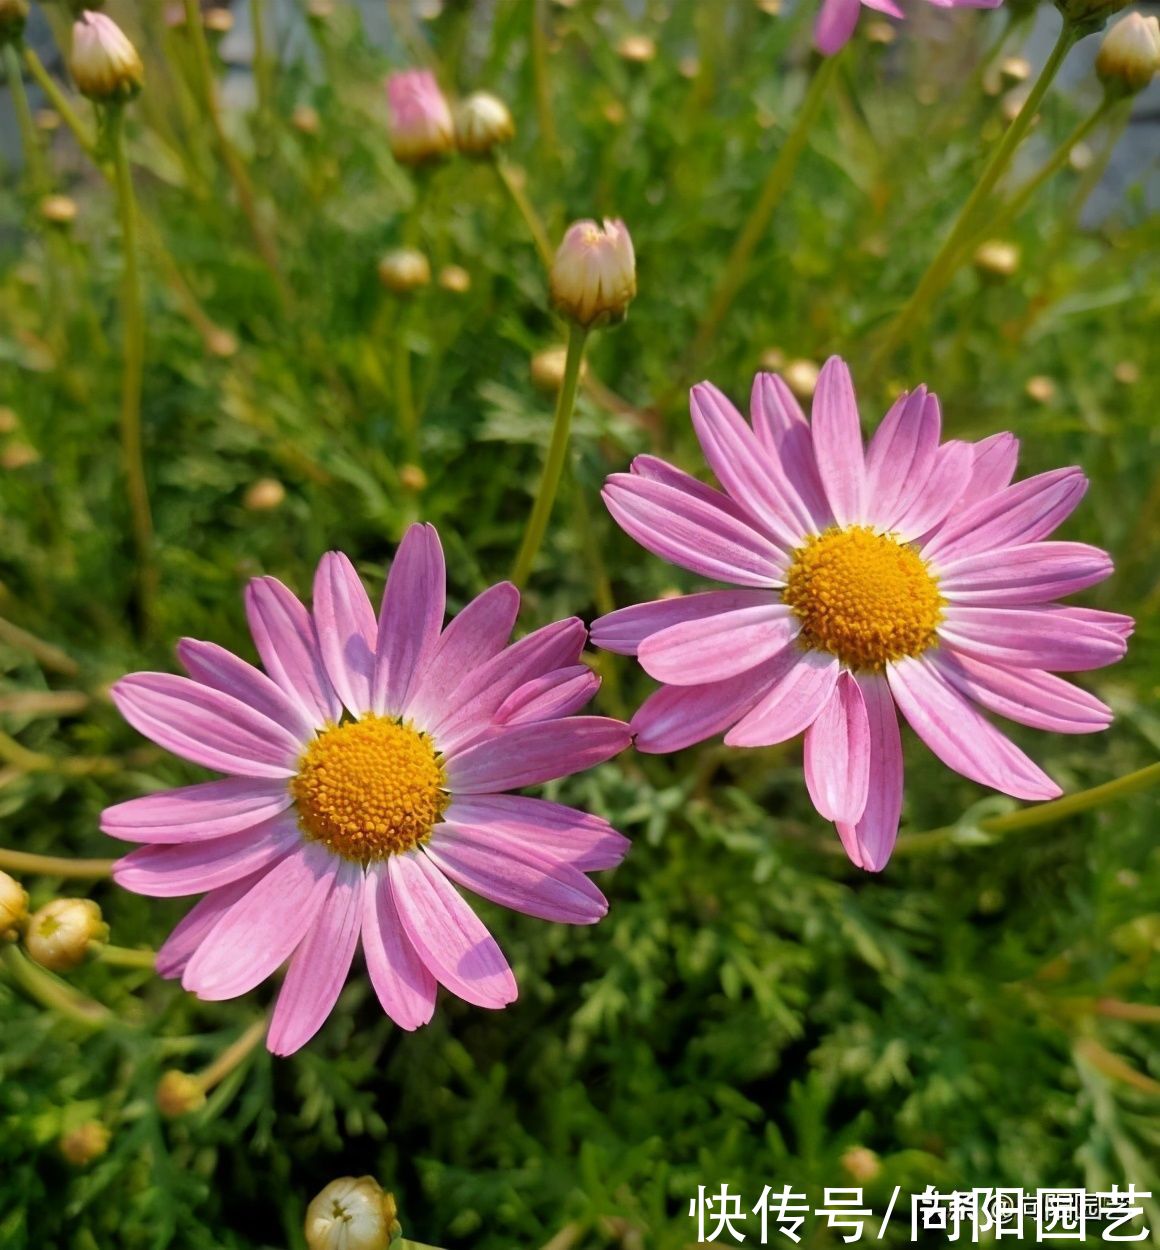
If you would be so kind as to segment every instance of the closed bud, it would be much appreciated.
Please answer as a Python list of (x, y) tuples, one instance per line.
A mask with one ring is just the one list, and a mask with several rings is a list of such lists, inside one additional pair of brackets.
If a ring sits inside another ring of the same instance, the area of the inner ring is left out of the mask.
[(378, 265), (378, 275), (383, 287), (397, 294), (408, 294), (428, 284), (431, 279), (431, 271), (428, 259), (424, 253), (410, 248), (393, 249), (382, 256)]
[(78, 215), (78, 206), (75, 200), (66, 196), (53, 194), (46, 196), (40, 201), (39, 208), (40, 214), (43, 220), (53, 225), (66, 226), (71, 225)]
[(293, 110), (291, 120), (295, 129), (305, 135), (314, 136), (319, 133), (321, 124), (319, 114), (312, 106), (305, 104), (298, 104)]
[(811, 399), (816, 389), (820, 370), (815, 362), (805, 359), (794, 359), (787, 364), (783, 372), (783, 378), (796, 398), (803, 400)]
[(155, 1102), (162, 1115), (172, 1119), (179, 1118), (200, 1109), (206, 1102), (206, 1094), (203, 1084), (195, 1077), (175, 1069), (165, 1071), (159, 1081), (155, 1093)]
[(1054, 399), (1056, 392), (1056, 386), (1052, 379), (1044, 375), (1037, 375), (1029, 378), (1024, 387), (1026, 395), (1036, 403), (1044, 405), (1048, 404)]
[(305, 1236), (309, 1250), (385, 1250), (398, 1234), (397, 1211), (393, 1196), (384, 1192), (375, 1179), (368, 1176), (357, 1178), (347, 1176), (333, 1181), (317, 1194), (308, 1206), (305, 1221)]
[(99, 1121), (90, 1121), (79, 1125), (62, 1135), (58, 1143), (60, 1152), (67, 1162), (76, 1167), (84, 1167), (102, 1156), (106, 1153), (111, 1136), (110, 1129)]
[(1133, 11), (1114, 24), (1104, 37), (1095, 62), (1096, 72), (1108, 91), (1123, 95), (1135, 94), (1149, 86), (1160, 65), (1160, 20), (1155, 15), (1146, 17)]
[(1134, 362), (1129, 360), (1121, 360), (1114, 366), (1113, 375), (1117, 382), (1125, 386), (1132, 386), (1139, 382), (1141, 375), (1140, 367)]
[(842, 1167), (851, 1178), (863, 1183), (873, 1181), (881, 1171), (881, 1165), (878, 1156), (871, 1150), (863, 1146), (851, 1146), (841, 1156)]
[(988, 240), (978, 246), (973, 256), (973, 263), (977, 271), (983, 276), (989, 278), (1006, 278), (1012, 276), (1018, 269), (1020, 258), (1020, 250), (1015, 244), (1001, 240)]
[(446, 291), (457, 294), (462, 294), (468, 292), (471, 286), (471, 277), (469, 272), (461, 266), (452, 264), (446, 266), (440, 271), (438, 279), (440, 286)]
[(655, 42), (651, 37), (641, 34), (629, 34), (621, 38), (617, 46), (617, 54), (624, 60), (631, 63), (642, 64), (650, 62), (654, 59), (657, 51)]
[(98, 103), (111, 103), (125, 101), (136, 95), (144, 84), (144, 67), (136, 49), (113, 20), (103, 14), (85, 10), (74, 25), (69, 68), (78, 89), (82, 94)]
[(1107, 20), (1126, 6), (1129, 0), (1055, 0), (1056, 5), (1066, 21), (1088, 33), (1101, 29)]
[(203, 24), (206, 30), (213, 34), (222, 35), (229, 33), (232, 29), (234, 24), (234, 18), (231, 10), (222, 6), (214, 6), (205, 11), (203, 17)]
[[(554, 394), (559, 391), (563, 383), (566, 364), (567, 350), (565, 346), (553, 346), (534, 354), (530, 363), (530, 374), (531, 380), (536, 389), (546, 394)], [(582, 382), (587, 372), (587, 361), (582, 359), (580, 377)]]
[(22, 37), (29, 10), (28, 0), (0, 0), (0, 45), (10, 41), (17, 41)]
[(569, 227), (557, 251), (550, 272), (550, 294), (553, 305), (564, 315), (586, 329), (623, 321), (629, 304), (636, 294), (635, 256), (630, 236), (622, 220), (605, 219), (602, 227), (592, 220), (581, 220)]
[(450, 109), (433, 74), (426, 70), (409, 70), (390, 75), (387, 82), (389, 113), (388, 134), (392, 152), (397, 160), (403, 164), (416, 165), (440, 158), (451, 152), (455, 145), (455, 128)]
[(285, 488), (281, 482), (272, 478), (263, 478), (255, 481), (248, 487), (243, 497), (243, 506), (249, 511), (264, 511), (277, 509), (284, 501), (286, 496)]
[(401, 466), (399, 470), (399, 482), (403, 489), (411, 493), (419, 493), (426, 489), (428, 484), (428, 477), (420, 466), (408, 463)]
[(91, 899), (55, 899), (34, 913), (28, 922), (25, 937), (25, 946), (30, 957), (44, 968), (55, 972), (68, 971), (78, 966), (108, 939), (108, 927), (103, 921), (100, 909)]
[(495, 95), (480, 91), (470, 95), (461, 103), (457, 111), (455, 131), (458, 148), (462, 153), (472, 156), (483, 156), (488, 154), (496, 147), (510, 142), (515, 133), (514, 121), (506, 104)]
[(6, 873), (0, 871), (0, 942), (15, 940), (28, 916), (28, 895), (19, 882)]

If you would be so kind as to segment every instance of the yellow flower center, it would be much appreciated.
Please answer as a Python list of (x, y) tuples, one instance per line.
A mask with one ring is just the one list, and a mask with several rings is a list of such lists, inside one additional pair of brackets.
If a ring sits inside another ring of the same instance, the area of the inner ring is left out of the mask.
[(412, 849), (427, 839), (449, 802), (441, 759), (430, 738), (406, 724), (370, 713), (357, 720), (324, 729), (306, 747), (290, 785), (302, 831), (343, 857), (363, 863)]
[(863, 526), (830, 529), (809, 539), (793, 553), (783, 598), (802, 622), (801, 642), (810, 648), (834, 654), (851, 669), (880, 669), (889, 661), (917, 655), (935, 644), (942, 603), (936, 580), (914, 548)]

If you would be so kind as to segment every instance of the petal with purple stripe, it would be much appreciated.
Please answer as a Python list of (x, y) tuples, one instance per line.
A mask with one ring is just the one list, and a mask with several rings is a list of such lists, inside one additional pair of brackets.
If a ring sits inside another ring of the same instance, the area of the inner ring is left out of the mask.
[(322, 659), (331, 682), (349, 712), (356, 717), (371, 710), (378, 628), (370, 600), (351, 562), (343, 553), (332, 551), (323, 555), (316, 572), (313, 597), (314, 616)]
[(394, 901), (387, 861), (370, 865), (363, 902), (362, 940), (368, 972), (383, 1011), (402, 1029), (412, 1031), (428, 1023), (433, 1015), (436, 1001), (437, 983), (406, 934)]
[(169, 844), (211, 839), (245, 830), (285, 811), (293, 803), (285, 781), (263, 781), (246, 778), (229, 778), (151, 794), (112, 805), (102, 812), (100, 828), (108, 835), (126, 841), (142, 843)]
[(636, 655), (642, 642), (650, 636), (679, 623), (708, 617), (745, 608), (776, 604), (781, 600), (773, 590), (729, 590), (703, 592), (637, 604), (615, 611), (597, 619), (591, 626), (591, 640), (593, 645), (618, 654)]
[(822, 816), (837, 823), (855, 824), (861, 817), (866, 807), (870, 776), (871, 733), (866, 706), (858, 684), (850, 673), (842, 673), (827, 702), (806, 731), (804, 745), (804, 772), (807, 789), (816, 808)]
[(1040, 604), (1082, 590), (1108, 577), (1114, 569), (1110, 556), (1101, 549), (1083, 543), (1042, 541), (996, 551), (987, 551), (942, 564), (937, 570), (940, 592), (952, 603), (985, 606), (1018, 606)]
[(298, 700), (288, 695), (267, 675), (218, 644), (184, 637), (176, 647), (179, 660), (194, 680), (239, 700), (283, 727), (304, 743), (314, 736), (318, 723), (306, 711)]
[(787, 740), (806, 730), (829, 700), (837, 683), (841, 669), (837, 657), (818, 651), (802, 651), (795, 647), (781, 653), (782, 664), (772, 678), (759, 701), (725, 736), (726, 746), (753, 747), (773, 745)]
[(407, 704), (409, 691), (417, 684), (415, 680), (423, 671), (438, 642), (446, 607), (446, 572), (443, 550), (434, 526), (415, 523), (409, 527), (400, 544), (386, 581), (379, 620), (371, 707), (379, 714), (400, 715)]
[(627, 747), (632, 739), (628, 726), (620, 721), (594, 716), (576, 716), (565, 719), (501, 729), (492, 736), (447, 758), (445, 768), (450, 790), (456, 794), (483, 794), (515, 789), (570, 775), (606, 761)]
[(879, 872), (888, 862), (897, 838), (903, 795), (903, 760), (898, 722), (894, 701), (885, 678), (880, 674), (864, 673), (857, 676), (856, 680), (864, 701), (869, 729), (869, 778), (865, 809), (856, 823), (838, 822), (837, 830), (849, 857), (855, 865), (871, 872)]
[(1021, 665), (1062, 672), (1086, 671), (1117, 662), (1126, 651), (1126, 639), (1097, 624), (1081, 625), (1070, 617), (1042, 607), (1017, 608), (952, 605), (948, 606), (938, 630), (939, 637), (954, 648), (983, 660), (1008, 665)]
[(733, 611), (674, 625), (646, 639), (640, 646), (638, 655), (642, 668), (657, 680), (684, 686), (696, 686), (727, 679), (752, 669), (790, 645), (801, 629), (800, 620), (787, 605), (776, 603)]
[(483, 795), (479, 796), (456, 796), (444, 815), (445, 822), (452, 826), (484, 829), (494, 836), (513, 840), (541, 854), (570, 864), (582, 872), (611, 868), (620, 863), (629, 848), (629, 841), (601, 818), (558, 803), (517, 795)]
[(820, 372), (812, 406), (812, 432), (819, 473), (836, 521), (842, 526), (863, 523), (866, 492), (865, 460), (856, 398), (848, 367), (840, 357), (833, 356), (828, 359)]

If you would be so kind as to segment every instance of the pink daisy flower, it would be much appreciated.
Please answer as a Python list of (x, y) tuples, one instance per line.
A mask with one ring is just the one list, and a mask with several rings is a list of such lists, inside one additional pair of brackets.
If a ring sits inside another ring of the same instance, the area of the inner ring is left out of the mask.
[(386, 1014), (410, 1031), (432, 1018), (437, 982), (475, 1006), (500, 1009), (518, 996), (513, 974), (497, 943), (451, 882), (514, 910), (565, 923), (594, 924), (607, 910), (606, 899), (584, 873), (616, 865), (628, 843), (603, 820), (549, 801), (501, 793), (568, 775), (605, 761), (630, 743), (628, 726), (604, 717), (571, 715), (593, 696), (599, 680), (580, 660), (587, 632), (577, 618), (555, 622), (508, 646), (520, 603), (516, 587), (502, 582), (473, 599), (444, 629), (445, 559), (434, 527), (414, 524), (406, 533), (388, 577), (379, 620), (349, 559), (334, 551), (322, 557), (315, 578), (313, 615), (276, 578), (257, 578), (246, 589), (247, 614), (264, 672), (213, 643), (184, 638), (176, 650), (189, 675), (134, 673), (113, 686), (114, 701), (126, 720), (158, 745), (228, 777), (123, 802), (103, 812), (102, 829), (116, 838), (147, 844), (118, 861), (114, 876), (125, 889), (162, 898), (205, 893), (160, 950), (156, 968), (205, 1000), (226, 1000), (250, 991), (290, 960), (271, 1020), (267, 1046), (286, 1055), (306, 1044), (328, 1017), (347, 977), (360, 939), (371, 980)]
[(619, 525), (651, 553), (693, 572), (738, 587), (632, 606), (600, 618), (591, 629), (595, 645), (637, 658), (663, 686), (644, 703), (632, 722), (637, 749), (657, 753), (676, 750), (725, 730), (726, 745), (752, 748), (782, 742), (803, 731), (807, 791), (821, 816), (833, 821), (852, 862), (875, 872), (887, 863), (897, 835), (902, 800), (903, 766), (896, 707), (938, 759), (969, 778), (1021, 799), (1048, 799), (1061, 793), (1055, 783), (979, 711), (979, 707), (1034, 727), (1070, 733), (1097, 731), (1111, 723), (1104, 703), (1051, 673), (1096, 669), (1122, 657), (1133, 622), (1126, 616), (1052, 602), (1107, 578), (1113, 565), (1104, 551), (1081, 543), (1043, 541), (1075, 509), (1088, 484), (1078, 467), (1058, 469), (1011, 485), (1019, 443), (1007, 432), (976, 443), (941, 441), (939, 401), (923, 387), (898, 398), (864, 449), (854, 391), (845, 362), (834, 356), (820, 372), (810, 424), (780, 377), (760, 373), (752, 386), (751, 426), (720, 391), (706, 382), (693, 388), (690, 407), (697, 436), (724, 493), (651, 456), (637, 457), (630, 473), (610, 476), (603, 497)]
[[(892, 0), (823, 0), (815, 25), (815, 45), (820, 52), (828, 56), (836, 53), (847, 43), (855, 30), (862, 6), (899, 19), (906, 17), (904, 11)], [(937, 7), (946, 8), (965, 7), (989, 9), (999, 7), (1003, 0), (928, 0)]]

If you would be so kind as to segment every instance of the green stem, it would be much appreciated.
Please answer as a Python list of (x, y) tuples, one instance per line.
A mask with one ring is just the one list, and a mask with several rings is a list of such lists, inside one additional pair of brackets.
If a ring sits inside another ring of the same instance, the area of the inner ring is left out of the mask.
[(268, 1025), (267, 1017), (263, 1016), (254, 1022), (206, 1068), (196, 1078), (206, 1092), (212, 1089), (234, 1070), (242, 1062), (250, 1055), (266, 1034)]
[(153, 970), (155, 966), (156, 952), (152, 950), (126, 948), (113, 945), (105, 945), (98, 950), (97, 959), (112, 966)]
[(109, 1024), (114, 1018), (108, 1009), (62, 982), (30, 961), (13, 946), (0, 947), (0, 962), (14, 981), (28, 996), (47, 1008), (88, 1029), (97, 1029)]
[(1087, 137), (1109, 114), (1119, 101), (1105, 96), (1098, 107), (1084, 120), (1078, 124), (1038, 171), (1019, 188), (1016, 192), (973, 236), (963, 249), (962, 255), (966, 257), (986, 236), (996, 234), (1017, 218), (1039, 189), (1066, 164), (1073, 148)]
[(111, 876), (114, 860), (104, 859), (83, 859), (48, 856), (0, 848), (0, 869), (23, 874), (33, 874), (68, 879), (92, 879)]
[(545, 0), (530, 0), (530, 12), (531, 20), (530, 43), (534, 94), (542, 148), (550, 160), (556, 160), (559, 150), (558, 136), (551, 101), (545, 12)]
[[(1076, 813), (1100, 807), (1105, 803), (1121, 799), (1160, 784), (1160, 763), (1155, 763), (1116, 779), (1058, 799), (1005, 815), (987, 818), (978, 822), (978, 829), (987, 833), (1003, 834), (1052, 823)], [(909, 854), (937, 848), (954, 841), (958, 831), (954, 825), (902, 838), (896, 853)]]
[(815, 69), (793, 126), (769, 170), (756, 202), (735, 242), (691, 347), (686, 375), (691, 375), (709, 345), (747, 277), (752, 257), (789, 185), (800, 157), (838, 68), (840, 56), (823, 58)]
[(264, 119), (271, 115), (272, 103), (272, 68), (268, 53), (265, 25), (265, 0), (250, 0), (250, 15), (253, 41), (252, 68), (255, 80), (259, 115)]
[(1071, 48), (1085, 32), (1066, 19), (1054, 46), (1022, 107), (993, 151), (980, 177), (940, 248), (907, 302), (888, 325), (871, 360), (870, 371), (875, 374), (888, 360), (892, 352), (950, 279), (957, 268), (965, 241), (972, 237), (977, 228), (976, 218), (996, 184), (1007, 169), (1016, 150), (1034, 120), (1044, 96)]
[(23, 52), (24, 62), (30, 73), (85, 153), (92, 157), (96, 151), (95, 140), (59, 86), (46, 69), (34, 50), (26, 46)]
[(109, 106), (107, 117), (122, 238), (123, 265), (122, 286), (123, 368), (120, 429), (123, 461), (129, 503), (136, 560), (136, 603), (138, 628), (143, 637), (149, 633), (156, 585), (156, 572), (153, 554), (153, 527), (146, 480), (142, 439), (141, 408), (144, 361), (145, 328), (138, 255), (138, 214), (124, 136), (124, 111), (122, 105)]
[(537, 496), (511, 576), (516, 586), (522, 588), (529, 574), (544, 537), (560, 481), (567, 454), (571, 421), (574, 408), (587, 333), (586, 328), (573, 324), (569, 334), (564, 375), (558, 396), (552, 436)]
[(16, 45), (12, 40), (6, 40), (3, 45), (3, 61), (7, 80), (17, 118), (25, 160), (28, 186), (35, 195), (43, 195), (49, 186), (37, 133), (24, 84), (20, 59)]
[(552, 247), (542, 220), (527, 195), (519, 172), (515, 170), (498, 154), (493, 154), (493, 164), (500, 179), (525, 223), (545, 270), (550, 271), (554, 257)]
[(0, 617), (0, 641), (17, 649), (25, 651), (30, 655), (43, 667), (69, 677), (75, 676), (79, 671), (79, 665), (62, 650), (4, 619)]
[(396, 339), (393, 349), (395, 368), (395, 400), (403, 439), (404, 453), (408, 463), (419, 465), (419, 434), (417, 410), (415, 406), (412, 379), (411, 353), (407, 337), (408, 318), (404, 309), (396, 324)]

